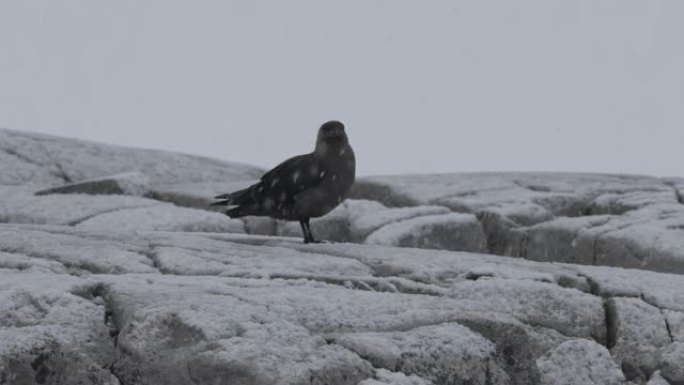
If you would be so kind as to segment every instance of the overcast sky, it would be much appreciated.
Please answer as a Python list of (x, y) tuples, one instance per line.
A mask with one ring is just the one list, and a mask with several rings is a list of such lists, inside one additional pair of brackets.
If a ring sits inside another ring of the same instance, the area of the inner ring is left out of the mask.
[(356, 153), (359, 174), (502, 170), (541, 170), (618, 172), (684, 176), (684, 0), (601, 0), (431, 1), (409, 0), (282, 1), (92, 0), (1, 0), (0, 5), (0, 127), (41, 132), (133, 146), (181, 151), (270, 167), (289, 156), (312, 150), (318, 125), (333, 118), (344, 122)]

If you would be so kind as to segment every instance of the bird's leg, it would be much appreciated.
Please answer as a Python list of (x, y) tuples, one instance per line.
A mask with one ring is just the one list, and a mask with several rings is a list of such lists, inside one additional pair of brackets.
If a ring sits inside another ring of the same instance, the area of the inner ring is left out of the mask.
[(318, 243), (313, 236), (310, 226), (309, 220), (308, 218), (306, 219), (300, 220), (300, 225), (301, 225), (304, 236), (304, 243)]
[(310, 226), (309, 219), (306, 219), (306, 226), (308, 230), (309, 238), (309, 242), (312, 243), (319, 243), (319, 241), (314, 238), (312, 231)]
[(299, 220), (302, 231), (304, 238), (304, 243), (307, 244), (310, 242), (309, 236), (309, 232), (308, 225), (307, 221), (302, 219), (303, 220)]

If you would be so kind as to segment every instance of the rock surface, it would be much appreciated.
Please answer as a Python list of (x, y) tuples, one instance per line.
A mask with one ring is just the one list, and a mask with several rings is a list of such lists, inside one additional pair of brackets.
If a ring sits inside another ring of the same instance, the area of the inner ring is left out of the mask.
[[(261, 219), (232, 220), (219, 213), (199, 209), (216, 193), (248, 184), (260, 175), (256, 168), (194, 157), (147, 150), (137, 150), (0, 130), (0, 181), (0, 384), (150, 385), (155, 384), (356, 384), (364, 385), (515, 384), (684, 384), (684, 283), (681, 246), (684, 235), (680, 179), (578, 174), (467, 174), (367, 178), (358, 184), (355, 197), (312, 224), (319, 237), (352, 243), (302, 244), (297, 224)], [(98, 191), (79, 189), (60, 194), (35, 195), (36, 191), (86, 181), (126, 179), (110, 175), (133, 171), (150, 180), (145, 194), (122, 191), (116, 195), (90, 195)]]
[(47, 189), (36, 192), (36, 195), (63, 194), (76, 194), (107, 195), (124, 195), (143, 196), (148, 194), (150, 190), (149, 181), (146, 176), (138, 172), (129, 172), (111, 176), (83, 181)]
[(583, 385), (618, 385), (626, 383), (624, 376), (617, 365), (612, 360), (610, 354), (606, 348), (594, 342), (586, 340), (571, 340), (563, 343), (548, 352), (536, 361), (541, 375), (538, 383), (552, 385), (570, 384)]
[(375, 200), (391, 207), (412, 207), (424, 205), (445, 206), (453, 211), (475, 214), (480, 220), (488, 240), (487, 251), (493, 254), (521, 257), (536, 260), (626, 267), (668, 272), (684, 273), (684, 178), (660, 178), (644, 176), (557, 173), (480, 173), (378, 177), (366, 178), (357, 183), (352, 197)]

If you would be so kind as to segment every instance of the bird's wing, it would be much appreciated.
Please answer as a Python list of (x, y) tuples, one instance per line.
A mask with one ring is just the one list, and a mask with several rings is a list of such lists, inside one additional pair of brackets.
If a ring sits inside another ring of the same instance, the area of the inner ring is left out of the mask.
[(294, 200), (294, 198), (299, 192), (313, 188), (320, 184), (325, 175), (322, 165), (312, 154), (306, 154), (293, 157), (283, 162), (262, 176), (261, 180), (261, 184), (266, 191), (279, 192), (284, 192), (289, 200)]
[(285, 202), (293, 203), (297, 194), (301, 192), (315, 187), (320, 184), (325, 175), (323, 166), (317, 158), (310, 154), (305, 154), (288, 159), (263, 175), (259, 182), (245, 189), (216, 196), (219, 201), (212, 203), (211, 206), (240, 205), (253, 201), (260, 201), (267, 198)]

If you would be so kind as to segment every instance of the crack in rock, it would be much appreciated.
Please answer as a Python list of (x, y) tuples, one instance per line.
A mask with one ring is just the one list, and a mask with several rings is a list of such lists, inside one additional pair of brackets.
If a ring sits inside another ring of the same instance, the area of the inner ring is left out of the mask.
[(678, 203), (684, 205), (684, 196), (677, 186), (675, 181), (663, 181), (664, 184), (674, 190), (675, 198)]
[(147, 248), (140, 253), (147, 258), (152, 262), (152, 266), (156, 269), (162, 274), (166, 275), (167, 274), (174, 274), (174, 273), (163, 267), (159, 258), (157, 251), (158, 246), (153, 244), (149, 244)]
[(419, 295), (442, 296), (447, 292), (447, 290), (418, 282), (401, 277), (390, 277), (386, 278), (370, 277), (345, 277), (298, 274), (271, 274), (270, 279), (286, 279), (290, 280), (305, 279), (341, 286), (352, 289), (357, 289), (366, 291), (399, 293)]
[(668, 335), (671, 343), (675, 342), (675, 340), (670, 323), (667, 315), (663, 309), (659, 309), (664, 319), (667, 332)]
[(138, 209), (154, 207), (159, 206), (156, 204), (149, 204), (151, 205), (132, 206), (120, 207), (101, 211), (79, 218), (78, 218), (66, 223), (66, 225), (73, 227), (77, 226), (86, 221), (101, 215), (122, 211)]
[(616, 310), (614, 306), (611, 306), (610, 298), (604, 298), (603, 302), (605, 318), (606, 334), (606, 338), (605, 345), (609, 350), (613, 348), (616, 344), (617, 340), (617, 326), (615, 322), (616, 318)]
[[(0, 149), (2, 151), (9, 155), (27, 163), (37, 166), (43, 169), (47, 166), (38, 162), (11, 149)], [(64, 171), (60, 165), (55, 164), (56, 170), (47, 169), (46, 171), (53, 176), (60, 179), (65, 183), (72, 183), (72, 179), (67, 176)]]

